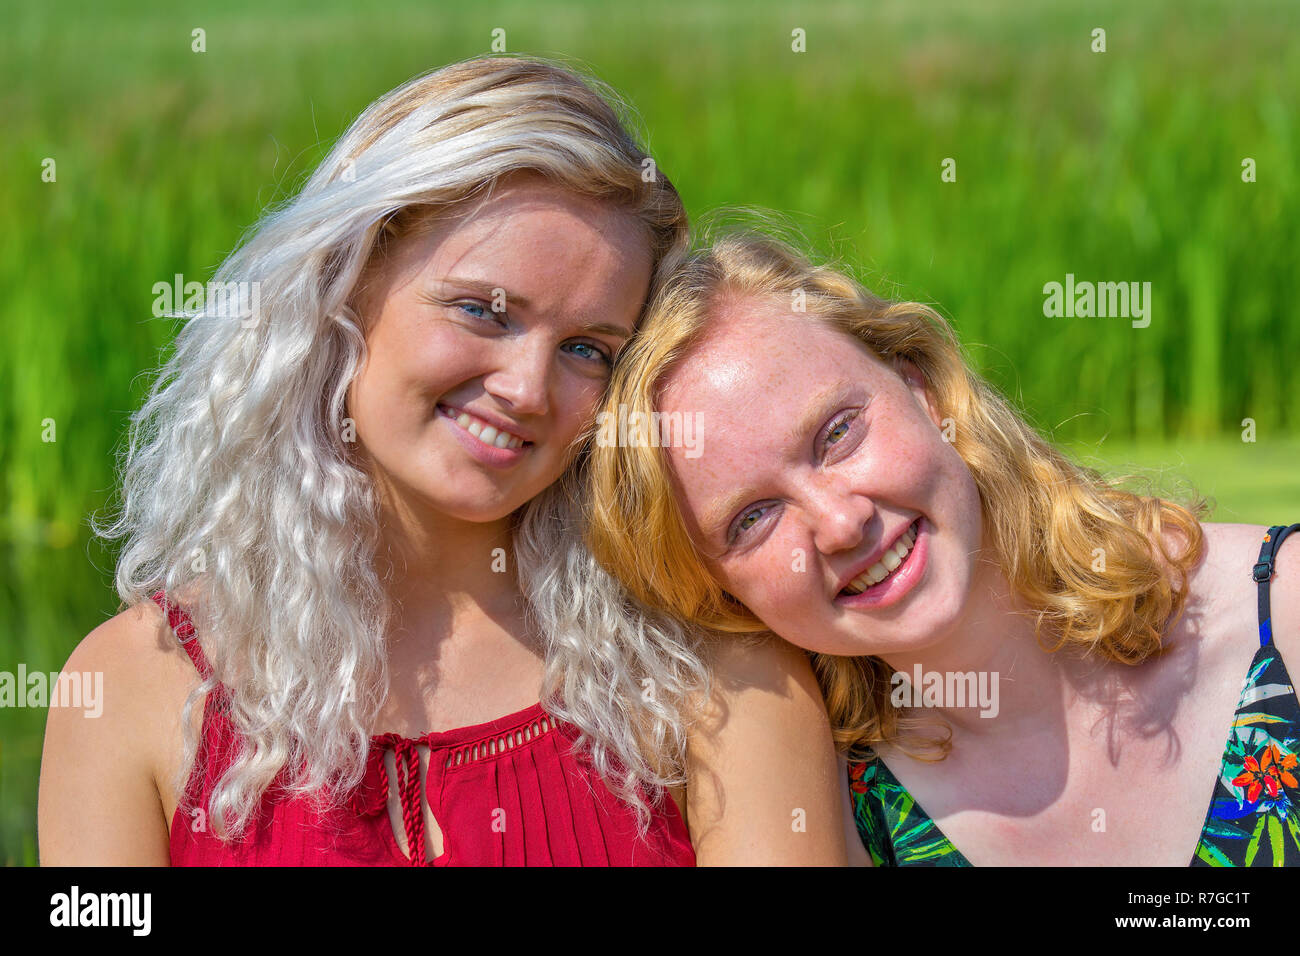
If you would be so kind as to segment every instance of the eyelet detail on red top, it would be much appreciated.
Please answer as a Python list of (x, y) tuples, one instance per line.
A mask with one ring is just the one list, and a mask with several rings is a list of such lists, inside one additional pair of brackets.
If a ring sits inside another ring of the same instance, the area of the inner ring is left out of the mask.
[[(391, 733), (372, 737), (362, 781), (349, 797), (348, 805), (353, 812), (365, 816), (379, 815), (386, 810), (389, 793), (389, 780), (384, 758), (389, 749), (402, 753), (422, 745), (437, 748), (438, 731), (415, 738), (407, 738)], [(500, 733), (451, 748), (443, 765), (445, 769), (463, 766), (515, 750), (561, 728), (554, 718), (543, 712), (524, 724)]]
[(449, 752), (445, 765), (449, 769), (495, 756), (533, 741), (557, 729), (557, 723), (548, 715), (544, 715), (525, 726), (457, 748)]

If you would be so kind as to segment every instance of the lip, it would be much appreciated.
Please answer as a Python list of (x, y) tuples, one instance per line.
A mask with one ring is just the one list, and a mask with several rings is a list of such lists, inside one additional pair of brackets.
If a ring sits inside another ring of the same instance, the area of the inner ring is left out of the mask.
[[(930, 532), (928, 521), (923, 517), (918, 517), (916, 542), (903, 563), (887, 578), (856, 595), (839, 594), (847, 584), (877, 562), (888, 548), (882, 548), (870, 560), (851, 572), (850, 576), (838, 588), (833, 603), (838, 606), (851, 609), (882, 608), (898, 603), (918, 584), (928, 565), (928, 547)], [(910, 522), (895, 538), (895, 542), (909, 526)]]
[(528, 443), (535, 443), (534, 434), (528, 430), (491, 413), (482, 412), (471, 408), (451, 405), (440, 401), (437, 408), (445, 414), (449, 411), (457, 413), (449, 416), (454, 420), (461, 412), (482, 420), (499, 431), (504, 431), (518, 437)]
[(851, 567), (838, 583), (834, 593), (838, 594), (850, 583), (880, 561), (886, 552), (893, 548), (912, 524), (916, 522), (921, 516), (900, 527), (887, 544), (883, 544), (859, 563)]
[[(508, 468), (518, 463), (532, 449), (533, 445), (530, 441), (518, 448), (497, 448), (484, 443), (456, 424), (454, 416), (458, 416), (463, 410), (450, 406), (438, 405), (439, 418), (445, 420), (447, 426), (456, 438), (473, 458), (481, 463), (494, 468)], [(477, 413), (465, 412), (480, 417)]]

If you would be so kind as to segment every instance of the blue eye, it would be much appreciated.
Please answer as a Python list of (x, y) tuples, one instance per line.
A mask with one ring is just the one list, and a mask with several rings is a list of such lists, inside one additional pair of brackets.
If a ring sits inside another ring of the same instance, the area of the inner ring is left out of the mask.
[[(593, 360), (608, 364), (612, 364), (610, 358), (604, 351), (589, 343), (579, 342), (573, 343), (566, 343), (565, 348), (573, 350), (571, 353), (589, 361)], [(586, 350), (580, 352), (576, 350)]]
[(485, 303), (473, 299), (451, 303), (458, 310), (480, 323), (486, 323), (492, 326), (494, 330), (508, 329), (510, 323), (509, 318), (505, 312), (492, 309)]

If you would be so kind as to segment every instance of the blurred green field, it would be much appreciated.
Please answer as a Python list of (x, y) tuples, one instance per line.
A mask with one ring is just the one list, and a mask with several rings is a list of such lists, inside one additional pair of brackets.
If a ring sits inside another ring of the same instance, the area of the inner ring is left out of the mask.
[(1183, 501), (1193, 489), (1209, 498), (1213, 509), (1211, 521), (1266, 525), (1300, 523), (1300, 440), (1293, 439), (1251, 444), (1236, 439), (1224, 438), (1178, 444), (1090, 442), (1065, 443), (1068, 450), (1076, 460), (1114, 476), (1134, 475), (1140, 479), (1140, 489)]
[[(0, 670), (57, 670), (77, 641), (118, 607), (110, 583), (113, 554), (87, 538), (86, 515), (111, 500), (115, 449), (175, 328), (151, 316), (152, 284), (178, 273), (205, 281), (267, 204), (291, 194), (354, 116), (375, 97), (422, 71), (489, 50), (494, 28), (504, 29), (508, 51), (562, 57), (608, 80), (637, 107), (658, 165), (680, 187), (694, 216), (728, 203), (788, 212), (818, 249), (853, 262), (876, 291), (930, 302), (951, 319), (978, 366), (1027, 409), (1033, 421), (1094, 465), (1190, 482), (1218, 500), (1217, 520), (1268, 523), (1300, 520), (1300, 393), (1285, 367), (1300, 351), (1300, 325), (1290, 304), (1300, 229), (1300, 58), (1294, 55), (1300, 9), (1292, 0), (1111, 2), (736, 2), (677, 0), (615, 6), (592, 0), (460, 4), (390, 0), (378, 11), (342, 1), (159, 3), (1, 3), (0, 104), (6, 135), (0, 146), (0, 353)], [(35, 798), (44, 711), (0, 709), (0, 861), (35, 863)], [(1042, 286), (1070, 273), (1082, 280), (1152, 282), (1152, 324), (1140, 330), (1123, 319), (1045, 319)], [(1107, 29), (1107, 52), (1090, 52), (1092, 28)], [(940, 182), (941, 161), (956, 159), (957, 182)], [(791, 52), (792, 29), (806, 30), (807, 53)], [(193, 29), (206, 30), (206, 53), (191, 52)], [(1244, 418), (1257, 423), (1255, 443), (1239, 440)], [(1242, 182), (1243, 158), (1256, 161), (1257, 182)], [(41, 181), (46, 158), (56, 161), (56, 182)], [(41, 440), (46, 419), (55, 420), (57, 441)]]

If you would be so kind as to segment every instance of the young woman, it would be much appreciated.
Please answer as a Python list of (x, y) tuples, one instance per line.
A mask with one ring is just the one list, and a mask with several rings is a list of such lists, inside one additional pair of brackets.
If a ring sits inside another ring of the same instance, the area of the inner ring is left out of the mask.
[[(694, 259), (668, 282), (615, 373), (604, 409), (628, 422), (625, 440), (601, 442), (591, 463), (594, 553), (645, 605), (721, 632), (771, 631), (812, 653), (840, 746), (856, 751), (848, 779), (860, 839), (875, 864), (1294, 865), (1300, 862), (1299, 707), (1282, 659), (1300, 661), (1300, 546), (1286, 528), (1200, 523), (1206, 508), (1128, 493), (1060, 454), (967, 365), (946, 322), (924, 305), (881, 301), (838, 272), (815, 266), (778, 240), (734, 235)], [(659, 438), (690, 417), (694, 447)]]
[[(478, 58), (423, 76), (384, 96), (361, 115), (295, 199), (271, 215), (216, 275), (224, 298), (189, 317), (170, 360), (133, 424), (121, 515), (103, 534), (126, 537), (116, 583), (127, 609), (91, 633), (69, 657), (68, 670), (104, 672), (105, 704), (99, 720), (62, 708), (49, 714), (38, 807), (42, 862), (90, 864), (685, 864), (732, 861), (837, 862), (843, 858), (828, 720), (810, 668), (775, 642), (718, 661), (717, 682), (679, 625), (637, 611), (606, 575), (582, 573), (590, 561), (568, 529), (583, 444), (616, 355), (635, 331), (645, 300), (684, 251), (688, 222), (680, 199), (595, 88), (564, 68), (524, 58)], [(748, 746), (771, 784), (755, 786), (714, 754)], [(614, 645), (632, 664), (575, 682), (571, 661), (600, 662)], [(825, 741), (821, 773), (798, 778), (792, 761)], [(771, 825), (796, 806), (808, 814), (803, 832)], [(694, 710), (728, 719), (692, 722)]]

